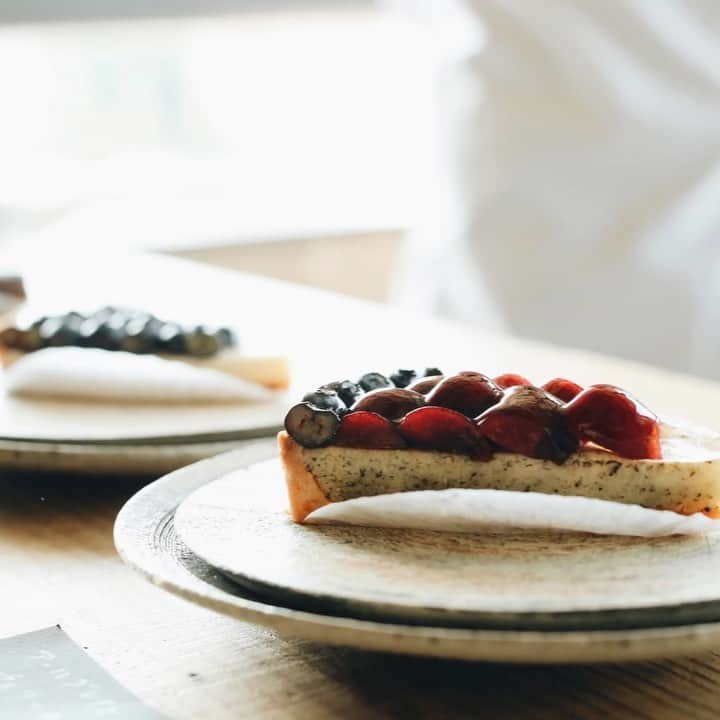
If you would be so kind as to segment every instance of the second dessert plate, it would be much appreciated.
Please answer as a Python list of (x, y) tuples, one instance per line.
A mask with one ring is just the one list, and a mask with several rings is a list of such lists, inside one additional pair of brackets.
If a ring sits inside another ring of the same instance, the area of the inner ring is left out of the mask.
[(209, 442), (247, 439), (271, 435), (281, 427), (286, 398), (280, 393), (266, 401), (145, 403), (15, 397), (0, 391), (0, 440), (90, 444), (95, 443), (124, 444)]

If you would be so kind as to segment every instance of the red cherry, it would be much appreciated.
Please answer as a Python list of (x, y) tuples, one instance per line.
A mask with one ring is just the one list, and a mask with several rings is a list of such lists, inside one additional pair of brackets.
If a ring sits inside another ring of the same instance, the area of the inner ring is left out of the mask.
[(570, 402), (573, 399), (583, 390), (582, 386), (563, 378), (555, 378), (543, 384), (542, 389), (566, 403)]
[(390, 388), (382, 388), (367, 393), (359, 398), (352, 406), (351, 411), (365, 411), (376, 413), (389, 420), (396, 420), (401, 418), (409, 412), (425, 405), (425, 397), (421, 394), (410, 389)]
[(400, 449), (406, 447), (406, 444), (394, 425), (387, 419), (376, 413), (363, 411), (349, 413), (343, 417), (332, 444), (349, 447), (372, 449)]
[(661, 459), (660, 428), (657, 417), (634, 398), (615, 386), (607, 385), (594, 385), (584, 390), (565, 406), (565, 413), (571, 426), (580, 439), (592, 442), (622, 457), (630, 459)]
[(496, 386), (490, 378), (479, 373), (462, 373), (443, 379), (427, 396), (427, 404), (452, 409), (468, 417), (473, 418), (480, 414), (499, 401), (502, 396), (502, 390)]
[(427, 406), (408, 413), (399, 425), (399, 430), (411, 446), (418, 448), (452, 452), (466, 453), (477, 459), (488, 460), (493, 456), (489, 445), (469, 419), (455, 410), (439, 407)]
[(503, 389), (505, 389), (516, 386), (531, 386), (534, 384), (524, 377), (513, 373), (505, 373), (494, 378), (494, 383)]
[(569, 429), (558, 401), (539, 388), (523, 386), (515, 386), (506, 390), (501, 402), (488, 410), (477, 419), (477, 425), (481, 433), (503, 449), (530, 457), (550, 460), (557, 463), (563, 463), (578, 447), (578, 441)]
[(444, 375), (438, 375), (436, 376), (431, 376), (422, 378), (410, 385), (408, 389), (410, 389), (422, 394), (427, 394), (440, 382), (444, 379)]

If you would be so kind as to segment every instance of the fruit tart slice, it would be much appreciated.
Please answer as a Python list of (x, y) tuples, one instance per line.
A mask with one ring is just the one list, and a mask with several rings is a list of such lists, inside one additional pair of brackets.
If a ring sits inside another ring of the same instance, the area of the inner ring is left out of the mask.
[(226, 327), (197, 326), (185, 327), (140, 310), (107, 306), (91, 313), (70, 312), (62, 315), (36, 318), (26, 323), (16, 321), (4, 327), (0, 333), (0, 359), (4, 367), (8, 368), (30, 354), (37, 354), (59, 348), (91, 349), (95, 351), (123, 352), (135, 355), (154, 355), (166, 360), (171, 360), (213, 370), (273, 389), (286, 389), (289, 384), (288, 362), (284, 356), (250, 355), (243, 351), (234, 332)]
[(720, 435), (708, 430), (680, 428), (661, 423), (655, 415), (625, 391), (611, 385), (595, 385), (585, 388), (562, 377), (537, 387), (520, 375), (506, 374), (493, 379), (481, 373), (468, 371), (445, 377), (436, 367), (417, 375), (411, 370), (401, 370), (387, 378), (379, 373), (366, 374), (356, 383), (348, 380), (326, 384), (290, 409), (278, 439), (293, 519), (300, 522), (322, 505), (358, 497), (407, 491), (458, 488), (493, 489), (590, 497), (689, 514), (697, 512), (720, 517)]

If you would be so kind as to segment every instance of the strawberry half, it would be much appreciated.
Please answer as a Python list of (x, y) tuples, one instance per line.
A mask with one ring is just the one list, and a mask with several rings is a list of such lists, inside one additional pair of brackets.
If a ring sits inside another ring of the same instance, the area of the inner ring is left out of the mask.
[(400, 449), (406, 447), (406, 443), (394, 425), (388, 420), (377, 413), (365, 411), (353, 411), (343, 417), (332, 444), (349, 447), (371, 449)]
[(569, 428), (558, 401), (539, 388), (522, 386), (515, 386), (508, 389), (500, 403), (486, 411), (476, 421), (481, 433), (504, 450), (534, 458), (550, 460), (558, 464), (562, 463), (578, 448), (578, 441)]
[(565, 406), (564, 410), (571, 427), (580, 439), (592, 442), (622, 457), (630, 459), (662, 459), (662, 452), (660, 442), (660, 426), (657, 417), (634, 398), (615, 386), (607, 385), (594, 385), (584, 390)]
[(401, 433), (411, 447), (449, 452), (467, 453), (476, 459), (489, 460), (492, 456), (491, 448), (472, 421), (459, 412), (448, 408), (427, 406), (408, 413), (398, 426)]
[(543, 384), (542, 389), (566, 403), (572, 400), (583, 391), (582, 386), (564, 378), (555, 378)]
[(505, 373), (494, 378), (494, 383), (501, 388), (504, 389), (517, 386), (531, 386), (534, 384), (526, 378), (517, 374), (511, 373)]
[(427, 404), (455, 410), (470, 418), (474, 418), (502, 399), (502, 390), (488, 377), (479, 373), (477, 374), (460, 374), (448, 377), (441, 381), (427, 396)]

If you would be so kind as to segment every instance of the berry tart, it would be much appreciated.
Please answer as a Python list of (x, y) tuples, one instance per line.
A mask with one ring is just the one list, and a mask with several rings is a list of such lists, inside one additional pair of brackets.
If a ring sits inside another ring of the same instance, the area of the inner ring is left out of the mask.
[(712, 517), (720, 517), (720, 436), (712, 432), (667, 425), (628, 393), (612, 385), (582, 386), (560, 377), (537, 387), (520, 375), (506, 374), (493, 378), (470, 370), (445, 377), (436, 367), (421, 373), (402, 369), (388, 377), (370, 372), (355, 382), (347, 380), (324, 385), (289, 410), (279, 441), (293, 519), (299, 523), (321, 506), (358, 497), (407, 491), (458, 488), (491, 489), (583, 496), (690, 514), (700, 511)]
[(146, 355), (156, 355), (164, 359), (181, 361), (191, 365), (215, 370), (273, 389), (286, 389), (290, 383), (287, 359), (281, 356), (252, 356), (242, 352), (234, 332), (230, 328), (202, 326), (184, 327), (177, 323), (163, 320), (147, 312), (126, 308), (107, 306), (89, 314), (71, 312), (56, 316), (44, 316), (27, 323), (13, 322), (0, 331), (0, 359), (4, 367), (9, 367), (27, 355), (55, 348), (83, 348)]

